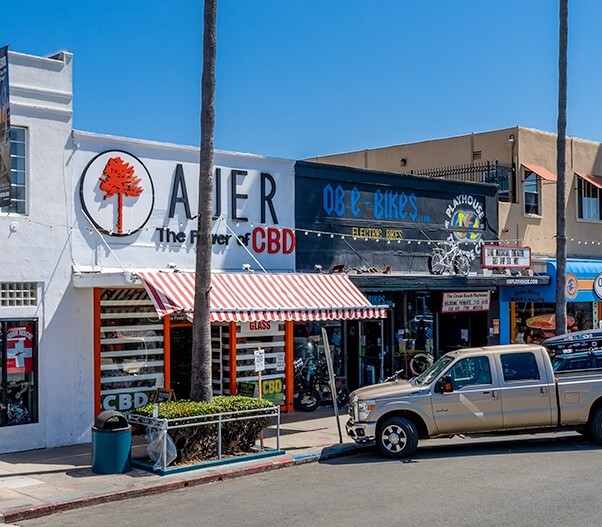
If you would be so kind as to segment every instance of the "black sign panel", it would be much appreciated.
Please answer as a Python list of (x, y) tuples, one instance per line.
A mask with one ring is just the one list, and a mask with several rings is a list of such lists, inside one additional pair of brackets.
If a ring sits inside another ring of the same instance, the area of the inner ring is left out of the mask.
[(353, 169), (303, 162), (296, 162), (296, 185), (297, 269), (312, 270), (319, 264), (325, 272), (336, 265), (349, 269), (357, 268), (361, 270), (427, 271), (427, 257), (435, 247), (449, 247), (456, 244), (471, 262), (475, 270), (480, 264), (481, 247), (487, 241), (496, 239), (497, 220), (496, 187), (486, 185)]
[(11, 170), (10, 151), (10, 115), (9, 92), (8, 63), (8, 46), (0, 47), (0, 207), (10, 206), (10, 190), (11, 186), (10, 181)]

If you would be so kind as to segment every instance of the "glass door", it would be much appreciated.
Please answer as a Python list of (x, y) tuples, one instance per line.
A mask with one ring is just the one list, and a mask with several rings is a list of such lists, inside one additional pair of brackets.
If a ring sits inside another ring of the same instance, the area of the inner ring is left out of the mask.
[(384, 326), (382, 320), (365, 320), (360, 322), (359, 327), (360, 336), (359, 334), (359, 386), (363, 386), (377, 383), (382, 381), (384, 377)]

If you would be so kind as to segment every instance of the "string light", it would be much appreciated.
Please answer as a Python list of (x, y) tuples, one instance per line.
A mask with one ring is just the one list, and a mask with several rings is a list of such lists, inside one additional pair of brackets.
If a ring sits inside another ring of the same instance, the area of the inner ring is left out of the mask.
[[(483, 240), (484, 244), (488, 245), (509, 246), (521, 246), (536, 242), (544, 242), (557, 239), (555, 234), (550, 236), (535, 236), (520, 238), (501, 238), (497, 239)], [(392, 241), (397, 241), (398, 244), (405, 242), (409, 245), (413, 243), (419, 245), (426, 244), (430, 246), (448, 242), (448, 239), (434, 240), (419, 238), (408, 238), (392, 240), (385, 237), (370, 236), (362, 238), (365, 242), (373, 241), (377, 243), (381, 241), (386, 241), (389, 246)], [(314, 233), (318, 238), (323, 235), (327, 235), (332, 239), (338, 237), (343, 240), (347, 238), (351, 238), (357, 242), (358, 237), (349, 234), (289, 227), (288, 229), (298, 232), (302, 232), (306, 237)], [(28, 217), (27, 224), (42, 226), (52, 230), (56, 228), (65, 228), (69, 233), (79, 229), (69, 225), (44, 223)], [(585, 240), (573, 237), (567, 238), (567, 242), (576, 243), (579, 245), (602, 245), (602, 241), (598, 240)], [(250, 228), (256, 227), (265, 229), (270, 228), (277, 229), (282, 232), (286, 227), (279, 225), (258, 224), (250, 223)], [(139, 230), (146, 232), (160, 230), (165, 232), (169, 230), (169, 226), (156, 227), (148, 226)], [(80, 231), (91, 236), (95, 231), (87, 227), (80, 227)], [(218, 226), (227, 219), (223, 217), (219, 217), (216, 226)], [(179, 227), (185, 227), (188, 222), (178, 222)], [(461, 244), (467, 244), (472, 243), (467, 241), (457, 240)], [(241, 226), (241, 222), (235, 222), (236, 227)], [(107, 234), (112, 236), (115, 232), (111, 230)], [(449, 231), (441, 229), (442, 232), (449, 234)], [(132, 231), (128, 230), (127, 235), (131, 235)]]

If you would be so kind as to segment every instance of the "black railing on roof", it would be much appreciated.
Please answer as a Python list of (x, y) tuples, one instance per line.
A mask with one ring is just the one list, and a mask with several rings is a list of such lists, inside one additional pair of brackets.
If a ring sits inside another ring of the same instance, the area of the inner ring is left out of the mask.
[(435, 178), (447, 179), (470, 182), (489, 183), (495, 184), (499, 187), (498, 198), (499, 201), (512, 201), (513, 166), (497, 162), (484, 161), (478, 163), (450, 166), (431, 169), (425, 169), (413, 170), (412, 173), (417, 175)]

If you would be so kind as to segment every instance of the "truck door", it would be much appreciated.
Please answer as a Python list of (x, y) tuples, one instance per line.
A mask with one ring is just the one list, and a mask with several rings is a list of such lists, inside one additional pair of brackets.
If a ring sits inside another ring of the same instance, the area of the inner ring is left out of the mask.
[(526, 428), (553, 425), (552, 398), (555, 388), (553, 380), (548, 380), (542, 350), (524, 352), (500, 353), (498, 357), (501, 370), (501, 377), (500, 390), (502, 406), (504, 428)]
[(473, 356), (464, 358), (455, 363), (444, 375), (451, 375), (453, 392), (441, 393), (434, 392), (432, 396), (433, 413), (437, 427), (440, 433), (452, 433), (482, 431), (499, 429), (502, 425), (502, 408), (497, 387), (498, 380), (490, 358), (486, 356)]

